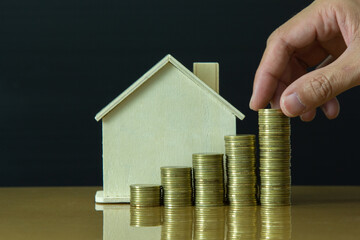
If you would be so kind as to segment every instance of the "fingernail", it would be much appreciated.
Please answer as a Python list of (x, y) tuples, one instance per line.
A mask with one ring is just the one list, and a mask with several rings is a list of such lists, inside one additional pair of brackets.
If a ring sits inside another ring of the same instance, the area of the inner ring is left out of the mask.
[(293, 117), (300, 115), (304, 112), (305, 108), (305, 106), (300, 100), (297, 94), (296, 93), (292, 93), (284, 98), (283, 101), (283, 105), (285, 108), (285, 110), (288, 114), (289, 115)]
[(252, 109), (252, 107), (253, 95), (252, 95), (249, 102), (249, 108)]
[(328, 115), (329, 111), (328, 113), (328, 108), (326, 104), (322, 105), (321, 108), (322, 110), (326, 116), (327, 118), (329, 114)]

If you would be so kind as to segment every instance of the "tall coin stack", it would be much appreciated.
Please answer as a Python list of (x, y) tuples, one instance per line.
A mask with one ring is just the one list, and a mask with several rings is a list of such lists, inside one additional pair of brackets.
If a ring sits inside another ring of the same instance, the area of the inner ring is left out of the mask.
[(193, 155), (193, 165), (195, 192), (195, 206), (220, 206), (224, 204), (224, 181), (223, 158), (223, 154), (215, 153), (198, 153)]
[(132, 184), (134, 185), (130, 185), (130, 205), (134, 207), (147, 207), (160, 206), (161, 192), (161, 186), (159, 185), (147, 184)]
[(169, 207), (192, 206), (192, 171), (191, 167), (161, 167), (161, 181), (163, 189), (164, 206)]
[(249, 134), (244, 134), (238, 135), (225, 136), (226, 165), (227, 181), (227, 192), (229, 204), (239, 206), (249, 206), (256, 205), (256, 179), (255, 164), (256, 160), (255, 149), (255, 135)]
[(259, 109), (259, 134), (260, 156), (260, 171), (261, 187), (260, 200), (262, 205), (267, 206), (273, 206), (290, 205), (291, 201), (291, 183), (290, 160), (291, 156), (290, 135), (290, 119), (284, 115), (280, 109)]

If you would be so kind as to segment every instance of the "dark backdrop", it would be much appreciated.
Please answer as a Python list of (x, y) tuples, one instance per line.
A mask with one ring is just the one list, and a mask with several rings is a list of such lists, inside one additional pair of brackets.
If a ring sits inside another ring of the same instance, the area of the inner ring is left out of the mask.
[[(246, 115), (246, 119), (239, 124), (238, 131), (244, 133), (257, 133), (257, 114), (248, 109), (248, 104), (251, 94), (253, 77), (265, 46), (267, 36), (278, 26), (309, 4), (310, 0), (289, 1), (285, 0), (253, 0), (181, 1), (157, 0), (153, 1), (97, 0), (0, 0), (0, 103), (1, 109), (0, 186), (93, 185), (102, 185), (101, 124), (94, 120), (95, 114), (169, 52), (191, 70), (193, 61), (218, 61), (220, 65), (220, 94)], [(360, 99), (358, 89), (354, 89), (338, 97), (343, 105), (339, 119), (328, 121), (320, 114), (312, 123), (303, 123), (297, 119), (292, 120), (293, 131), (292, 138), (293, 152), (292, 167), (294, 184), (359, 184), (359, 148), (358, 143), (360, 111), (357, 103)]]

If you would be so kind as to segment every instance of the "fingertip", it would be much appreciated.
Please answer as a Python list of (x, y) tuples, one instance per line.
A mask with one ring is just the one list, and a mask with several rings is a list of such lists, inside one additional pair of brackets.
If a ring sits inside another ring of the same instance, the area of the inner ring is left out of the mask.
[(252, 106), (250, 102), (249, 107), (250, 109), (254, 111), (257, 111), (257, 109)]
[(296, 92), (292, 92), (294, 93), (291, 93), (281, 97), (280, 104), (281, 108), (285, 115), (286, 115), (289, 117), (295, 117), (303, 114), (305, 109), (306, 109), (305, 105), (303, 104), (298, 95)]
[(336, 118), (339, 115), (340, 111), (340, 105), (336, 97), (335, 97), (321, 106), (321, 108), (327, 118), (331, 120)]
[(254, 92), (250, 100), (249, 104), (249, 108), (254, 111), (258, 111), (260, 109), (265, 108), (267, 104), (265, 104), (263, 103), (263, 99), (259, 99)]
[(271, 108), (276, 109), (281, 109), (280, 104), (279, 102), (275, 102), (271, 101), (270, 104)]
[(272, 101), (270, 102), (271, 108), (276, 109), (280, 109), (281, 107), (280, 106), (280, 102), (278, 101)]
[(249, 108), (252, 110), (256, 111), (255, 104), (252, 102), (254, 102), (253, 98), (255, 97), (252, 95), (249, 102)]
[(254, 111), (257, 111), (255, 104), (254, 105), (253, 101), (251, 97), (249, 104), (249, 108)]
[(313, 120), (315, 118), (316, 114), (316, 109), (312, 109), (314, 110), (311, 110), (301, 115), (300, 114), (300, 119), (305, 122), (309, 122)]

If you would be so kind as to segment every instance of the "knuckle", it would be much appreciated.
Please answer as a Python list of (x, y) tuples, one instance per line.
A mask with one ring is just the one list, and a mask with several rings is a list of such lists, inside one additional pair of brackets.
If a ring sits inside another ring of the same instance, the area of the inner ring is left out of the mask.
[(310, 90), (310, 94), (312, 94), (314, 98), (318, 100), (323, 102), (330, 98), (331, 97), (333, 92), (333, 88), (331, 82), (329, 78), (323, 74), (321, 74), (311, 79), (309, 83)]
[(268, 45), (274, 40), (278, 38), (280, 34), (280, 31), (278, 27), (276, 30), (271, 33), (267, 40), (267, 45)]
[(294, 48), (287, 40), (286, 35), (286, 31), (285, 33), (282, 27), (279, 27), (268, 37), (267, 42), (267, 46), (274, 45), (272, 46), (276, 45), (285, 51), (289, 56), (292, 55)]

